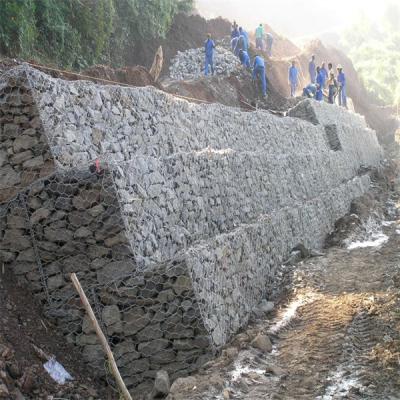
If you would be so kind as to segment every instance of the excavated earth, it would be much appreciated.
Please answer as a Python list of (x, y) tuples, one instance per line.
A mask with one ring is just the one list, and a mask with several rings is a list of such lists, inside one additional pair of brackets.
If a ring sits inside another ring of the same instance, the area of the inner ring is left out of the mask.
[[(172, 387), (168, 400), (271, 399), (316, 399), (320, 400), (355, 399), (393, 400), (399, 399), (400, 383), (399, 375), (400, 365), (400, 255), (398, 250), (400, 243), (400, 183), (397, 170), (389, 168), (382, 174), (374, 174), (373, 192), (353, 202), (352, 213), (337, 222), (337, 228), (328, 241), (337, 245), (326, 249), (325, 254), (306, 259), (293, 266), (285, 265), (280, 282), (287, 298), (275, 310), (261, 318), (255, 318), (254, 324), (236, 337), (217, 360), (211, 362), (196, 376), (177, 380)], [(253, 340), (260, 334), (268, 336), (272, 344), (260, 350)]]

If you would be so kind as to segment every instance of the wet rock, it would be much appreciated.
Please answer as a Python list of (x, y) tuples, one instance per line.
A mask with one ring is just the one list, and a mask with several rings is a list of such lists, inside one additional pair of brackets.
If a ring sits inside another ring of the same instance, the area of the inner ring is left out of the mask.
[(251, 346), (260, 350), (265, 353), (271, 352), (272, 350), (272, 345), (271, 341), (267, 335), (259, 334), (251, 341)]

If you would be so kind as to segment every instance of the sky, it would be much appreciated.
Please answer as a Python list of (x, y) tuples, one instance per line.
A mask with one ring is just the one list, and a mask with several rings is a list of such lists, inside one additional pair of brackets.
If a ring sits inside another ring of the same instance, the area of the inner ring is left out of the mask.
[(339, 31), (347, 27), (364, 13), (378, 21), (381, 16), (386, 5), (400, 0), (274, 0), (196, 0), (197, 7), (201, 14), (208, 18), (215, 17), (221, 15), (231, 20), (235, 19), (248, 29), (253, 29), (261, 22), (266, 22), (277, 32), (292, 38), (307, 36), (315, 36), (321, 33)]

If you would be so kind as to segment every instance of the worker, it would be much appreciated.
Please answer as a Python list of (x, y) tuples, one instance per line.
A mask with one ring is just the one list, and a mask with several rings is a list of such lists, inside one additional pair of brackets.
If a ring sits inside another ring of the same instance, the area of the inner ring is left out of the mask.
[(239, 30), (238, 30), (237, 26), (234, 25), (231, 32), (231, 39), (232, 39), (236, 38), (240, 36)]
[(298, 70), (296, 66), (296, 61), (294, 60), (293, 59), (291, 67), (289, 69), (289, 81), (291, 97), (295, 97), (296, 92), (299, 81), (298, 72)]
[(339, 100), (339, 106), (343, 106), (343, 107), (347, 108), (347, 104), (346, 85), (346, 79), (345, 75), (343, 71), (343, 67), (339, 64), (337, 67), (338, 73), (337, 79), (339, 88), (339, 94), (338, 92)]
[(338, 85), (333, 72), (332, 72), (329, 77), (328, 81), (327, 81), (329, 93), (328, 91), (328, 100), (330, 104), (334, 104), (335, 103), (335, 99), (338, 91)]
[(267, 87), (265, 71), (265, 62), (263, 58), (259, 55), (255, 55), (257, 56), (254, 58), (253, 69), (253, 82), (255, 82), (257, 77), (260, 80), (262, 88), (262, 93), (263, 97), (266, 97)]
[(272, 52), (273, 40), (274, 40), (273, 36), (269, 31), (266, 35), (267, 49), (267, 53), (270, 58), (272, 56)]
[(316, 87), (317, 88), (315, 96), (315, 100), (319, 101), (323, 101), (323, 91), (321, 85), (317, 84)]
[(251, 67), (250, 57), (249, 56), (247, 52), (243, 50), (240, 50), (239, 53), (239, 58), (242, 64), (245, 68), (250, 69)]
[(240, 37), (243, 37), (243, 45), (242, 49), (245, 51), (248, 51), (249, 44), (249, 40), (248, 33), (241, 27), (239, 27), (239, 31)]
[(216, 47), (214, 42), (211, 38), (211, 33), (207, 34), (207, 39), (205, 42), (205, 75), (207, 76), (209, 71), (209, 67), (210, 67), (212, 75), (214, 75), (214, 73), (213, 56), (215, 47)]
[(325, 88), (326, 82), (328, 80), (329, 76), (328, 72), (325, 65), (325, 63), (324, 61), (321, 65), (321, 71), (324, 77), (324, 87), (322, 88)]
[(256, 44), (256, 49), (260, 50), (264, 50), (264, 28), (262, 23), (260, 23), (255, 32)]
[(303, 96), (309, 98), (315, 98), (317, 90), (317, 86), (315, 84), (311, 83), (304, 88), (303, 89)]
[(235, 37), (231, 39), (231, 48), (232, 52), (236, 53), (236, 48), (238, 47), (238, 43), (239, 37)]
[(316, 68), (315, 59), (315, 55), (312, 55), (311, 59), (309, 63), (309, 68), (310, 82), (313, 84), (317, 83), (316, 82)]
[(331, 73), (334, 73), (335, 75), (335, 71), (333, 69), (333, 65), (332, 63), (328, 63), (328, 75), (329, 77)]
[(316, 82), (321, 88), (322, 91), (325, 86), (326, 84), (325, 74), (322, 72), (321, 67), (317, 66), (316, 71)]

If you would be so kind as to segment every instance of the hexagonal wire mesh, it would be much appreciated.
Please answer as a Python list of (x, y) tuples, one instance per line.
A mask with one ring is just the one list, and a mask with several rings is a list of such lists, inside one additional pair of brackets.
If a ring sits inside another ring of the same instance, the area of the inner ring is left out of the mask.
[[(122, 375), (128, 387), (140, 385), (147, 388), (159, 369), (167, 370), (172, 378), (188, 374), (210, 358), (211, 346), (207, 332), (203, 326), (184, 259), (177, 259), (140, 269), (133, 255), (131, 243), (128, 237), (134, 234), (121, 213), (121, 204), (127, 205), (126, 197), (122, 204), (115, 188), (115, 180), (121, 179), (122, 170), (100, 160), (74, 164), (75, 169), (65, 169), (64, 153), (55, 158), (59, 138), (45, 135), (36, 103), (26, 75), (4, 75), (0, 89), (0, 112), (2, 131), (0, 155), (2, 170), (0, 192), (3, 203), (1, 210), (1, 257), (6, 266), (14, 271), (20, 281), (28, 286), (44, 304), (46, 315), (57, 324), (69, 341), (81, 347), (83, 359), (101, 376), (106, 376), (109, 370), (104, 364), (104, 355), (69, 278), (70, 273), (76, 272), (112, 348)], [(151, 242), (145, 251), (152, 253)], [(145, 220), (149, 215), (135, 215)]]
[[(150, 88), (101, 87), (85, 82), (65, 83), (23, 66), (4, 75), (0, 81), (0, 106), (1, 132), (0, 147), (1, 250), (2, 260), (42, 299), (47, 311), (71, 342), (81, 346), (83, 358), (104, 376), (104, 358), (69, 280), (69, 274), (76, 271), (114, 352), (128, 387), (148, 385), (158, 369), (167, 369), (173, 378), (191, 372), (209, 358), (212, 351), (226, 342), (230, 335), (246, 323), (250, 311), (263, 297), (276, 269), (294, 246), (300, 242), (310, 247), (319, 245), (336, 220), (346, 212), (351, 201), (368, 189), (369, 177), (352, 175), (361, 162), (377, 163), (382, 155), (375, 139), (358, 124), (346, 137), (348, 149), (354, 147), (352, 157), (328, 150), (323, 128), (287, 119), (278, 119), (265, 113), (245, 114), (216, 105), (204, 108), (175, 100)], [(363, 136), (363, 149), (359, 151), (357, 136)], [(243, 134), (244, 127), (252, 130), (252, 136)], [(206, 124), (213, 124), (212, 133)]]

